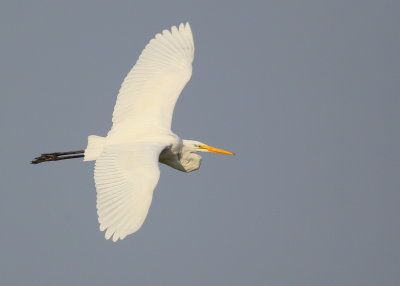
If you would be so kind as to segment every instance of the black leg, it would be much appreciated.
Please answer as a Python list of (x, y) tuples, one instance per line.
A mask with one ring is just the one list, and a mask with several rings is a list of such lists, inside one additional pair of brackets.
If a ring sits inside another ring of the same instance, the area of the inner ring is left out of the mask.
[[(31, 164), (38, 164), (43, 162), (56, 161), (68, 159), (71, 159), (84, 157), (84, 150), (80, 150), (76, 151), (63, 152), (47, 153), (40, 155), (42, 156), (36, 157), (32, 162), (31, 160)], [(65, 156), (67, 155), (72, 155), (74, 156)], [(79, 155), (74, 155), (76, 154), (78, 154)]]

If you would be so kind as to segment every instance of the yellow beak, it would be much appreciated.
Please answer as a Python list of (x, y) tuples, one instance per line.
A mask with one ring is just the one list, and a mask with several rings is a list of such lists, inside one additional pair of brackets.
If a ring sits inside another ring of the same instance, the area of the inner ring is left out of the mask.
[(208, 150), (209, 152), (218, 153), (229, 155), (234, 155), (236, 154), (222, 149), (221, 149), (210, 146), (204, 145), (199, 145), (200, 148)]

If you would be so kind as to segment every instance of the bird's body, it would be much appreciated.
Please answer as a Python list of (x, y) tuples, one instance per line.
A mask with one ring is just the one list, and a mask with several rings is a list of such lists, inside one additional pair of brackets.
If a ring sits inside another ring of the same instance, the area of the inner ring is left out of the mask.
[(179, 96), (192, 74), (192, 63), (194, 56), (194, 49), (193, 38), (189, 23), (171, 27), (171, 31), (165, 30), (153, 38), (143, 51), (134, 67), (128, 74), (121, 86), (113, 114), (113, 125), (106, 137), (92, 135), (88, 137), (88, 144), (86, 150), (58, 153), (43, 154), (31, 163), (37, 163), (81, 157), (86, 161), (95, 161), (94, 176), (97, 194), (97, 209), (100, 225), (100, 230), (106, 231), (105, 237), (117, 241), (138, 230), (142, 225), (147, 215), (152, 199), (153, 192), (158, 182), (160, 174), (158, 162), (165, 164), (184, 172), (189, 172), (199, 169), (201, 164), (201, 157), (195, 152), (212, 152), (232, 155), (233, 153), (212, 147), (200, 142), (191, 140), (183, 140), (171, 131), (171, 125), (174, 107)]
[[(203, 143), (190, 140), (183, 140), (171, 131), (167, 130), (159, 130), (155, 129), (151, 131), (147, 130), (129, 130), (124, 138), (120, 138), (114, 136), (102, 137), (93, 135), (89, 137), (89, 143), (84, 152), (84, 161), (90, 161), (97, 160), (101, 154), (103, 149), (109, 146), (133, 146), (136, 144), (154, 144), (155, 141), (163, 148), (159, 155), (159, 162), (183, 172), (189, 172), (194, 171), (200, 168), (202, 157), (194, 153), (196, 149), (190, 148), (190, 146), (201, 145), (206, 145)], [(119, 132), (115, 134), (123, 134)]]

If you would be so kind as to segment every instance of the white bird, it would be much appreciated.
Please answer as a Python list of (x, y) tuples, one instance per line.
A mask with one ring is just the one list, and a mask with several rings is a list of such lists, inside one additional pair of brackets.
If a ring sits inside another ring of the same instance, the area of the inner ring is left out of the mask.
[(97, 194), (97, 212), (101, 231), (105, 231), (105, 238), (115, 241), (122, 239), (138, 230), (142, 225), (147, 215), (160, 174), (158, 162), (168, 165), (180, 171), (190, 172), (200, 168), (202, 158), (195, 152), (212, 152), (233, 155), (231, 152), (209, 146), (201, 142), (181, 139), (170, 130), (174, 107), (179, 96), (192, 74), (192, 64), (194, 57), (194, 44), (190, 24), (186, 23), (175, 26), (158, 34), (150, 41), (142, 52), (136, 63), (123, 82), (118, 95), (112, 118), (113, 125), (106, 137), (92, 135), (88, 137), (88, 144), (86, 150), (42, 154), (34, 160), (33, 164), (44, 162), (84, 157), (84, 161), (95, 161), (94, 176)]

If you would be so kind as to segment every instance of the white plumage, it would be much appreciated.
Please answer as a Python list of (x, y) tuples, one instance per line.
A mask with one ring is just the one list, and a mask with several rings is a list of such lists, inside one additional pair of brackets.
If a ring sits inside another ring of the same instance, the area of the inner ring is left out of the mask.
[(113, 125), (106, 138), (90, 135), (84, 161), (96, 160), (94, 175), (97, 193), (97, 209), (101, 231), (106, 230), (105, 236), (107, 240), (112, 237), (114, 242), (139, 229), (145, 220), (152, 200), (153, 191), (157, 184), (160, 173), (158, 165), (158, 159), (160, 154), (165, 147), (179, 141), (178, 137), (170, 131), (174, 106), (182, 90), (191, 77), (194, 54), (194, 44), (190, 24), (179, 24), (179, 28), (172, 26), (171, 31), (165, 30), (154, 37), (144, 49), (136, 63), (123, 82), (118, 95), (113, 115)]
[(200, 168), (201, 162), (201, 156), (196, 152), (212, 152), (233, 155), (231, 152), (209, 146), (198, 141), (181, 139), (171, 131), (171, 123), (176, 101), (192, 74), (192, 65), (194, 54), (194, 48), (192, 32), (188, 22), (156, 35), (145, 48), (136, 63), (123, 82), (117, 98), (113, 115), (113, 124), (106, 137), (89, 135), (87, 148), (83, 150), (65, 152), (45, 153), (33, 160), (31, 164), (84, 157), (84, 161), (96, 161), (94, 171), (97, 195), (97, 211), (101, 231), (105, 231), (105, 238), (117, 241), (138, 230), (145, 220), (153, 198), (153, 192), (160, 177), (159, 162), (183, 172), (191, 172)]
[(97, 210), (99, 218), (100, 230), (107, 230), (105, 236), (107, 240), (113, 235), (113, 240), (122, 239), (127, 235), (134, 232), (140, 228), (146, 218), (152, 199), (153, 191), (156, 186), (159, 179), (160, 173), (158, 165), (158, 155), (165, 146), (146, 144), (148, 143), (133, 143), (133, 144), (113, 146), (107, 146), (101, 155), (96, 161), (94, 176), (96, 184), (97, 196)]
[(120, 123), (127, 121), (133, 122), (136, 119), (153, 123), (161, 128), (171, 128), (171, 124), (174, 106), (182, 90), (191, 77), (192, 71), (192, 64), (194, 56), (194, 46), (192, 33), (188, 22), (186, 25), (180, 24), (179, 29), (173, 25), (171, 31), (165, 30), (161, 34), (157, 34), (149, 43), (142, 52), (137, 62), (133, 68), (128, 74), (123, 83), (119, 92), (114, 110), (113, 117), (114, 128)]
[(149, 43), (142, 52), (136, 64), (128, 74), (123, 82), (118, 95), (113, 115), (113, 125), (105, 138), (91, 134), (88, 138), (88, 144), (86, 150), (42, 154), (31, 162), (35, 164), (50, 161), (76, 158), (84, 156), (84, 161), (96, 161), (94, 173), (97, 195), (97, 210), (101, 231), (105, 231), (105, 238), (117, 241), (138, 230), (142, 225), (147, 215), (160, 174), (158, 162), (165, 164), (184, 172), (189, 172), (199, 169), (201, 164), (201, 157), (195, 152), (212, 152), (233, 155), (231, 152), (216, 148), (197, 141), (189, 140), (182, 140), (170, 130), (174, 107), (179, 96), (184, 87), (191, 77), (194, 54), (194, 44), (190, 27), (187, 22), (158, 34)]

